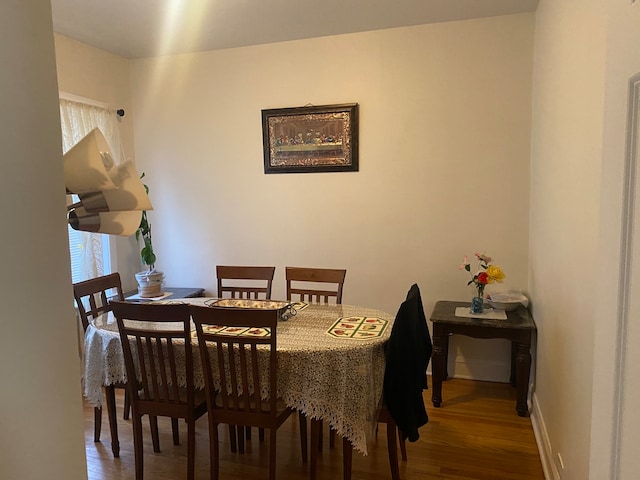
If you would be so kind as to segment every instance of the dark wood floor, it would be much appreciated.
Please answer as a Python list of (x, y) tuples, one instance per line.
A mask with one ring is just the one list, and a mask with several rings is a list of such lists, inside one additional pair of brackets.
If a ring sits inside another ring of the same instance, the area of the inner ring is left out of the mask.
[[(453, 379), (443, 384), (443, 406), (437, 410), (430, 403), (430, 391), (424, 392), (430, 422), (420, 430), (420, 439), (414, 443), (407, 443), (408, 462), (401, 462), (400, 471), (403, 480), (449, 479), (454, 480), (540, 480), (544, 478), (530, 419), (518, 417), (515, 411), (515, 389), (505, 384)], [(104, 411), (102, 439), (98, 444), (93, 442), (93, 409), (85, 402), (85, 434), (89, 480), (117, 480), (134, 479), (134, 460), (131, 423), (122, 419), (122, 395), (118, 399), (119, 430), (121, 449), (120, 459), (114, 459), (111, 452), (108, 422)], [(181, 446), (172, 445), (170, 422), (166, 419), (159, 419), (162, 451), (156, 454), (152, 452), (148, 423), (145, 418), (145, 480), (174, 480), (186, 478), (186, 426), (180, 422)], [(255, 433), (248, 452), (243, 455), (230, 453), (225, 427), (221, 428), (221, 479), (238, 480), (265, 479), (268, 466), (268, 440), (260, 444)], [(281, 480), (301, 480), (309, 478), (308, 465), (301, 463), (297, 416), (293, 415), (278, 431), (277, 477)], [(390, 480), (384, 425), (381, 424), (377, 442), (370, 449), (370, 454), (365, 457), (354, 452), (352, 479), (357, 480)], [(196, 480), (209, 479), (208, 433), (207, 420), (205, 416), (197, 421), (196, 446)], [(340, 480), (342, 476), (341, 448), (329, 449), (327, 442), (319, 460), (318, 480)]]

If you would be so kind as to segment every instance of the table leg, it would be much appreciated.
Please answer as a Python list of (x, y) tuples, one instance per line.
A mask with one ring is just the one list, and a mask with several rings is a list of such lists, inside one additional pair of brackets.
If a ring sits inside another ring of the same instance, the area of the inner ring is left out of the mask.
[(449, 341), (450, 335), (446, 334), (445, 334), (443, 338), (443, 352), (444, 357), (443, 366), (444, 371), (443, 376), (443, 381), (449, 380), (448, 379), (448, 369), (449, 347)]
[(442, 400), (442, 382), (446, 372), (446, 352), (448, 349), (448, 335), (445, 334), (440, 326), (436, 324), (434, 327), (433, 338), (432, 365), (432, 382), (433, 386), (432, 401), (434, 407), (440, 407)]
[(105, 386), (105, 394), (107, 406), (109, 422), (110, 427), (112, 451), (115, 458), (119, 458), (119, 443), (117, 427), (116, 402), (115, 399), (115, 388), (112, 384), (108, 386)]
[(517, 343), (516, 348), (516, 373), (517, 401), (516, 408), (518, 415), (522, 417), (527, 416), (528, 412), (527, 400), (531, 362), (530, 348), (530, 344), (521, 343)]
[(510, 380), (510, 384), (515, 387), (516, 385), (517, 387), (516, 368), (517, 343), (513, 341), (511, 343), (511, 357)]

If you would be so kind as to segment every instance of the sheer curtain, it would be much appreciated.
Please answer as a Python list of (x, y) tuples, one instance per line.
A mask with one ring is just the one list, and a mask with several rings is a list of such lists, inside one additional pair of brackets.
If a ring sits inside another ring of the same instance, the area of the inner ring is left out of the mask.
[[(78, 101), (60, 98), (60, 110), (63, 150), (64, 154), (94, 128), (99, 127), (109, 145), (114, 162), (118, 164), (123, 161), (122, 148), (120, 140), (119, 129), (115, 113), (108, 108)], [(104, 235), (77, 231), (68, 226), (72, 272), (73, 283), (83, 280), (103, 275), (109, 262), (108, 249), (108, 237)]]

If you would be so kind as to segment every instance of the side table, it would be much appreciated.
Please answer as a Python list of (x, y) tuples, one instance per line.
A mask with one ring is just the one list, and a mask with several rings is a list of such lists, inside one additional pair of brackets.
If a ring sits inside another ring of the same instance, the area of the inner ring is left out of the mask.
[(536, 330), (535, 324), (527, 308), (522, 306), (513, 311), (507, 312), (507, 320), (500, 320), (459, 317), (455, 316), (456, 307), (464, 306), (469, 307), (470, 302), (437, 301), (430, 317), (433, 327), (432, 381), (433, 385), (432, 402), (435, 407), (440, 407), (442, 400), (442, 382), (448, 378), (447, 360), (448, 356), (449, 336), (456, 334), (484, 339), (503, 338), (512, 341), (511, 356), (511, 376), (510, 381), (517, 389), (516, 410), (519, 416), (526, 416), (528, 412), (527, 400), (531, 361), (530, 353), (532, 332)]

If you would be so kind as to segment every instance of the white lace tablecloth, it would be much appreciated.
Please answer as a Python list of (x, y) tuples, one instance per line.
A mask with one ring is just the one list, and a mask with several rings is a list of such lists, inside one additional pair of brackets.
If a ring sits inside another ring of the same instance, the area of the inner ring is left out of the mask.
[[(394, 317), (387, 313), (363, 307), (344, 305), (320, 305), (310, 304), (290, 319), (278, 323), (278, 394), (287, 405), (315, 418), (321, 418), (335, 429), (338, 435), (348, 438), (355, 449), (366, 455), (368, 442), (373, 439), (379, 404), (381, 398), (385, 364), (383, 347), (390, 335)], [(84, 375), (83, 383), (85, 396), (93, 406), (102, 405), (102, 386), (127, 381), (121, 344), (114, 318), (110, 314), (99, 317), (88, 328), (85, 334)], [(367, 339), (338, 338), (327, 334), (338, 318), (353, 316), (377, 317), (389, 321), (382, 336)], [(194, 348), (194, 380), (197, 388), (204, 388), (204, 379), (197, 348)], [(180, 300), (193, 304), (204, 304), (206, 297)]]

